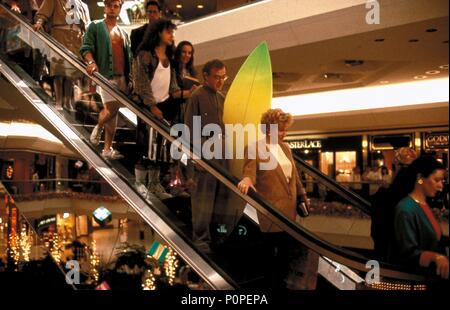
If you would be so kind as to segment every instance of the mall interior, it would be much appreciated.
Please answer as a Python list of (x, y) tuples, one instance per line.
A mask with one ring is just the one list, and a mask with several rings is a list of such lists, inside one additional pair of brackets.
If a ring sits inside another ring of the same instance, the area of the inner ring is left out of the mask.
[[(449, 207), (449, 117), (448, 0), (161, 0), (157, 3), (144, 0), (5, 0), (0, 2), (0, 283), (13, 287), (45, 287), (62, 290), (200, 290), (279, 289), (328, 291), (341, 290), (431, 290), (448, 287)], [(178, 82), (179, 98), (171, 93), (168, 100), (179, 107), (177, 114), (187, 115), (202, 90), (211, 90), (211, 78), (222, 88), (213, 93), (225, 119), (231, 105), (257, 111), (261, 105), (291, 116), (283, 143), (288, 147), (274, 173), (255, 171), (256, 181), (244, 177), (249, 161), (236, 160), (230, 170), (218, 160), (202, 157), (190, 160), (196, 151), (189, 142), (180, 145), (170, 126), (177, 122), (158, 117), (152, 109), (167, 101), (157, 101), (158, 87)], [(428, 175), (415, 173), (410, 193), (405, 189), (407, 180), (399, 181), (402, 170), (410, 172), (420, 158), (428, 158), (436, 167)], [(146, 82), (155, 105), (147, 105), (142, 96), (124, 92), (115, 77), (123, 78), (138, 93)], [(102, 135), (98, 121), (113, 113), (110, 102), (118, 103), (116, 130), (112, 143), (109, 119)], [(416, 208), (409, 227), (399, 210), (406, 197)], [(162, 20), (171, 27), (159, 31), (157, 48), (145, 50), (149, 39)], [(266, 49), (266, 71), (259, 69), (263, 60), (252, 61), (250, 56), (258, 46)], [(174, 159), (167, 150), (176, 144), (184, 153), (181, 159)], [(145, 52), (157, 61), (155, 68), (141, 63)], [(282, 209), (280, 200), (291, 202), (293, 215)], [(174, 42), (165, 43), (163, 34), (173, 29)], [(204, 71), (214, 58), (225, 65)], [(132, 31), (143, 28), (145, 32), (134, 43)], [(207, 235), (207, 243), (199, 243), (198, 230)], [(414, 193), (431, 192), (419, 202)], [(127, 43), (139, 47), (129, 55)], [(405, 195), (394, 202), (394, 194), (405, 191)], [(137, 80), (141, 70), (146, 74), (144, 82)], [(110, 70), (102, 70), (103, 61), (109, 62)], [(93, 143), (94, 130), (99, 134), (97, 143)], [(292, 173), (287, 177), (285, 158)], [(226, 75), (209, 75), (226, 69)], [(192, 187), (190, 175), (198, 176)], [(161, 83), (157, 80), (158, 73), (166, 79)], [(300, 197), (291, 197), (292, 187)], [(399, 228), (410, 229), (402, 236)], [(243, 193), (243, 186), (254, 188)]]

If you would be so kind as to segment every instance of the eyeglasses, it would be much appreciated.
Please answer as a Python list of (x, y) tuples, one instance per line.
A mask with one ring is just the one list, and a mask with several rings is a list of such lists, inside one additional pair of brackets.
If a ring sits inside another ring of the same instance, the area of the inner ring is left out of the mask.
[(156, 10), (149, 10), (148, 9), (147, 14), (157, 14), (160, 12)]
[(218, 82), (221, 81), (224, 81), (225, 82), (229, 77), (225, 75), (223, 76), (216, 75), (212, 77)]

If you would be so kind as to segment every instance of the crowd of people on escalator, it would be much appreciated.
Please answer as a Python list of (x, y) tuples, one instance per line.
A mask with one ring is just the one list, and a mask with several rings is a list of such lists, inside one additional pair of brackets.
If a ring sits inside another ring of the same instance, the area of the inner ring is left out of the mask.
[[(202, 116), (202, 129), (209, 124), (218, 124), (223, 130), (224, 96), (221, 92), (228, 77), (226, 65), (217, 58), (205, 63), (200, 76), (194, 67), (194, 46), (188, 41), (180, 42), (176, 47), (174, 33), (178, 27), (170, 21), (162, 18), (161, 5), (156, 1), (148, 1), (145, 6), (149, 23), (131, 31), (130, 38), (117, 22), (124, 0), (104, 0), (105, 19), (90, 22), (88, 7), (79, 0), (72, 0), (80, 4), (76, 12), (83, 22), (73, 27), (65, 22), (66, 10), (62, 0), (43, 0), (41, 7), (33, 6), (27, 9), (27, 14), (31, 11), (35, 21), (34, 28), (39, 30), (47, 24), (52, 23), (51, 35), (58, 41), (84, 60), (88, 74), (100, 73), (115, 87), (169, 126), (182, 123), (193, 129), (193, 116)], [(416, 267), (434, 267), (436, 275), (448, 280), (449, 264), (445, 248), (448, 242), (427, 203), (427, 197), (433, 197), (443, 186), (445, 167), (432, 157), (420, 157), (414, 160), (410, 159), (394, 178), (390, 186), (381, 188), (373, 197), (372, 234), (377, 254), (380, 259)], [(292, 123), (292, 116), (278, 109), (272, 109), (262, 115), (261, 124), (278, 124), (278, 143), (274, 155), (278, 163), (274, 170), (259, 170), (259, 157), (253, 159), (246, 157), (242, 179), (237, 185), (240, 192), (246, 195), (251, 188), (291, 221), (295, 221), (298, 213), (307, 213), (309, 201), (300, 179), (289, 147), (282, 142), (287, 130)], [(299, 247), (297, 242), (264, 215), (259, 213), (260, 226), (272, 259), (269, 264), (283, 266), (284, 270), (273, 268), (270, 277), (278, 283), (297, 277), (291, 288), (314, 288), (316, 280), (306, 277), (312, 272), (305, 272), (309, 268), (317, 270), (318, 255), (305, 248)], [(192, 160), (184, 171), (192, 208), (193, 241), (204, 253), (210, 253), (212, 240), (211, 224), (217, 214), (224, 188), (214, 177)], [(183, 170), (181, 163), (171, 160), (168, 142), (145, 122), (138, 119), (136, 140), (139, 160), (135, 164), (136, 189), (142, 193), (149, 191), (164, 200), (172, 197), (161, 184), (161, 172), (173, 168), (178, 171)], [(121, 105), (108, 91), (98, 87), (103, 106), (96, 125), (91, 133), (90, 140), (93, 145), (99, 145), (104, 130), (104, 141), (101, 155), (107, 160), (116, 160), (125, 157), (113, 145), (118, 118), (118, 112)], [(80, 79), (61, 63), (52, 63), (50, 70), (55, 77), (55, 92), (57, 105), (63, 108), (66, 104), (63, 98), (72, 97), (72, 84)], [(217, 160), (216, 164), (228, 168), (225, 160)], [(11, 7), (18, 11), (18, 2), (12, 0)], [(223, 136), (215, 137), (223, 144)], [(179, 195), (187, 195), (183, 190)]]

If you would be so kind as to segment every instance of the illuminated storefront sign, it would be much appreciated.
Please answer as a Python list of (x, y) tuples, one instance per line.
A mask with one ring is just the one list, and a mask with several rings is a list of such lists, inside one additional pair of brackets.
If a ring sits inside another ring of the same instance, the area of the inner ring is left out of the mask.
[(444, 149), (449, 148), (449, 134), (447, 133), (433, 133), (429, 134), (426, 134), (424, 139), (425, 143), (425, 148), (428, 149)]
[(39, 221), (37, 225), (37, 227), (38, 229), (49, 226), (51, 224), (56, 223), (56, 216), (50, 216), (52, 217), (47, 217), (40, 220)]
[(320, 140), (302, 140), (300, 141), (293, 141), (289, 142), (289, 145), (291, 149), (321, 149), (322, 147), (322, 141)]

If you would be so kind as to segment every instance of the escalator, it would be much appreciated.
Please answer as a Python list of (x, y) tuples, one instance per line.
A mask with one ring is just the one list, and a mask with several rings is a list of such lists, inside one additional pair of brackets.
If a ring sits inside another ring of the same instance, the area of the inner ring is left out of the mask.
[[(11, 12), (1, 4), (0, 11), (2, 29), (19, 29), (17, 36), (29, 51), (37, 51), (53, 62), (60, 62), (81, 74), (85, 80), (93, 82), (107, 91), (127, 109), (120, 116), (119, 130), (114, 147), (127, 156), (120, 161), (107, 161), (100, 156), (100, 147), (93, 147), (89, 142), (89, 136), (95, 121), (95, 113), (99, 104), (91, 98), (77, 103), (72, 107), (64, 110), (55, 109), (53, 100), (46, 91), (42, 81), (33, 78), (11, 58), (11, 52), (3, 49), (0, 55), (0, 71), (6, 80), (29, 102), (30, 106), (49, 122), (63, 139), (97, 170), (100, 174), (144, 222), (160, 235), (199, 275), (212, 289), (228, 289), (270, 287), (265, 276), (268, 268), (275, 268), (264, 264), (265, 249), (258, 225), (258, 218), (264, 217), (278, 227), (301, 247), (306, 247), (313, 253), (317, 254), (314, 259), (318, 260), (317, 268), (306, 272), (321, 274), (321, 278), (336, 288), (347, 289), (361, 289), (380, 288), (366, 284), (365, 277), (368, 270), (367, 264), (371, 258), (347, 248), (355, 248), (339, 241), (316, 232), (309, 226), (289, 220), (254, 192), (244, 196), (236, 189), (238, 179), (213, 162), (206, 160), (197, 160), (197, 164), (218, 181), (231, 201), (238, 201), (238, 207), (221, 216), (226, 219), (223, 225), (213, 227), (213, 231), (224, 241), (215, 246), (212, 253), (205, 253), (198, 249), (191, 239), (191, 228), (189, 208), (190, 198), (178, 197), (161, 200), (150, 192), (140, 193), (135, 189), (134, 164), (137, 159), (134, 138), (135, 115), (170, 142), (175, 142), (166, 124), (154, 118), (149, 112), (142, 109), (109, 84), (105, 78), (96, 73), (91, 77), (86, 74), (85, 65), (72, 54), (46, 34), (33, 31), (31, 27), (21, 16)], [(298, 168), (321, 186), (335, 193), (339, 201), (328, 202), (318, 201), (322, 209), (334, 211), (340, 209), (349, 214), (344, 235), (351, 236), (360, 217), (369, 217), (369, 203), (312, 168), (297, 158)], [(379, 271), (386, 288), (402, 286), (410, 289), (423, 288), (433, 277), (426, 272), (380, 262)], [(192, 149), (181, 144), (184, 153), (192, 155)], [(330, 215), (325, 212), (322, 216), (326, 218)], [(392, 281), (396, 286), (388, 286)], [(86, 96), (96, 96), (91, 93)]]

